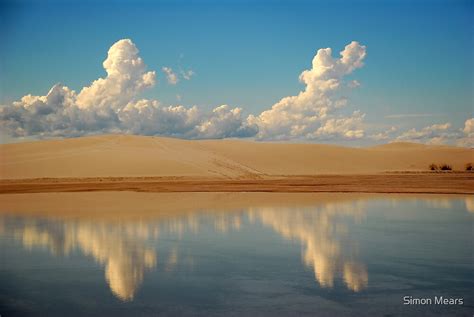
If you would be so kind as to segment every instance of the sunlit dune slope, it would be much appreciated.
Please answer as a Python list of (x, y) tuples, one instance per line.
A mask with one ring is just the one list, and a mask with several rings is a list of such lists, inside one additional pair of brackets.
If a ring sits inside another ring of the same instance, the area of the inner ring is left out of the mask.
[(118, 135), (98, 136), (0, 145), (0, 178), (5, 179), (55, 177), (165, 176), (217, 177), (234, 178), (261, 178), (280, 175), (297, 175), (374, 173), (390, 171), (427, 171), (429, 163), (447, 163), (453, 165), (454, 169), (462, 170), (465, 164), (474, 160), (472, 149), (443, 146), (431, 146), (408, 143), (398, 143), (366, 148), (352, 148), (329, 145), (268, 143), (231, 140), (216, 140), (194, 141), (157, 137)]

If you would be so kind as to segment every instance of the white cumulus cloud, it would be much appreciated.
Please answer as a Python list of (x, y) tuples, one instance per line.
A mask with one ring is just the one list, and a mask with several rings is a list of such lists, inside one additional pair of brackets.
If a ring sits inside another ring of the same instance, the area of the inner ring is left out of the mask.
[(396, 141), (400, 141), (419, 142), (429, 144), (444, 144), (453, 139), (458, 137), (458, 133), (455, 131), (451, 131), (452, 124), (448, 122), (443, 124), (434, 124), (423, 128), (418, 130), (414, 128), (408, 130), (402, 133), (394, 139)]
[(441, 133), (447, 130), (451, 127), (451, 123), (446, 123), (442, 124), (436, 124), (429, 126), (425, 127), (420, 130), (413, 128), (403, 133), (399, 136), (396, 138), (399, 140), (417, 140), (437, 136)]
[(474, 118), (471, 118), (465, 121), (465, 127), (464, 125), (463, 131), (466, 135), (470, 137), (474, 137)]
[(349, 139), (356, 139), (364, 137), (364, 130), (360, 127), (365, 116), (365, 114), (361, 114), (360, 111), (355, 111), (352, 116), (339, 118), (332, 118), (325, 121), (323, 125), (316, 130), (316, 132), (311, 135), (313, 138), (338, 136)]
[[(374, 140), (414, 141), (428, 143), (452, 143), (464, 146), (474, 146), (474, 118), (467, 119), (463, 128), (452, 128), (451, 123), (435, 124), (419, 129), (411, 129), (396, 135), (397, 129), (393, 127), (385, 131), (374, 132), (367, 135), (364, 122), (365, 114), (350, 108), (348, 100), (342, 94), (344, 87), (356, 88), (361, 85), (355, 80), (346, 81), (346, 76), (362, 67), (367, 48), (353, 41), (343, 49), (338, 57), (333, 57), (331, 48), (319, 49), (313, 59), (311, 67), (300, 74), (299, 78), (305, 88), (296, 95), (285, 97), (260, 114), (246, 115), (242, 108), (220, 105), (209, 111), (204, 111), (196, 106), (188, 107), (181, 105), (164, 105), (159, 100), (139, 98), (142, 92), (156, 84), (156, 72), (148, 71), (135, 44), (129, 39), (123, 39), (112, 45), (103, 64), (106, 74), (77, 92), (61, 84), (55, 84), (45, 96), (26, 95), (19, 100), (0, 107), (0, 130), (10, 137), (32, 137), (73, 136), (101, 133), (128, 133), (148, 135), (162, 135), (189, 138), (214, 138), (251, 137), (268, 140), (305, 139), (319, 141), (353, 140), (367, 137)], [(162, 67), (169, 84), (177, 84), (180, 78), (188, 81), (195, 73), (191, 70), (175, 72), (171, 67)]]
[[(0, 126), (3, 132), (13, 137), (35, 136), (40, 137), (63, 136), (77, 136), (86, 134), (118, 132), (151, 135), (165, 135), (192, 138), (207, 138), (254, 136), (258, 128), (247, 121), (242, 114), (241, 108), (232, 108), (228, 106), (220, 106), (209, 112), (202, 112), (196, 106), (188, 108), (180, 105), (163, 105), (157, 100), (137, 99), (138, 95), (146, 88), (151, 87), (156, 83), (155, 72), (146, 70), (146, 66), (138, 54), (138, 50), (131, 40), (123, 39), (112, 45), (103, 64), (107, 76), (94, 81), (78, 93), (61, 84), (57, 84), (44, 96), (26, 95), (18, 101), (0, 107)], [(169, 75), (174, 74), (169, 67)], [(187, 76), (193, 76), (188, 71)]]
[(377, 141), (390, 140), (394, 142), (404, 141), (409, 142), (413, 142), (436, 145), (447, 144), (469, 147), (474, 146), (474, 117), (465, 121), (464, 128), (454, 128), (450, 122), (429, 125), (419, 129), (413, 128), (400, 132), (397, 136), (398, 129), (392, 126), (390, 129), (369, 135), (370, 138)]
[(118, 108), (126, 104), (140, 93), (146, 88), (155, 85), (155, 71), (146, 72), (146, 67), (143, 61), (138, 55), (138, 50), (134, 44), (130, 39), (123, 39), (112, 45), (108, 52), (108, 56), (102, 64), (107, 73), (106, 77), (95, 80), (89, 87), (84, 87), (77, 97), (76, 105), (80, 108), (87, 108), (91, 107), (102, 108), (107, 107), (114, 108)]
[(388, 129), (384, 131), (376, 133), (369, 135), (369, 138), (378, 141), (388, 140), (392, 138), (394, 133), (398, 130), (398, 128), (394, 126), (393, 126)]
[[(297, 95), (284, 98), (269, 109), (256, 116), (252, 115), (246, 117), (241, 108), (233, 108), (227, 105), (219, 106), (209, 112), (204, 112), (196, 107), (185, 107), (181, 105), (163, 105), (157, 100), (139, 99), (140, 92), (156, 84), (156, 72), (147, 70), (142, 59), (138, 55), (139, 51), (130, 39), (123, 39), (112, 45), (103, 64), (107, 75), (94, 81), (78, 93), (61, 84), (54, 85), (46, 96), (26, 95), (21, 100), (0, 107), (0, 118), (3, 130), (13, 137), (24, 136), (73, 136), (94, 133), (123, 132), (150, 135), (169, 135), (190, 138), (256, 137), (262, 139), (302, 138), (319, 139), (341, 138), (348, 139), (360, 138), (365, 134), (361, 126), (364, 115), (357, 110), (350, 115), (337, 115), (337, 110), (346, 106), (348, 100), (336, 95), (344, 76), (361, 67), (365, 54), (365, 47), (355, 42), (349, 43), (341, 53), (340, 58), (332, 58), (330, 48), (319, 50), (313, 60), (312, 68), (301, 73), (300, 79), (307, 87)], [(169, 83), (175, 84), (180, 80), (171, 67), (162, 67)], [(195, 73), (191, 70), (181, 72), (182, 78), (189, 80)]]
[(242, 114), (242, 108), (232, 108), (227, 105), (223, 105), (214, 109), (211, 115), (201, 122), (196, 128), (196, 135), (206, 138), (211, 138), (215, 137), (219, 138), (240, 137), (248, 137), (256, 135), (258, 131), (258, 126), (251, 122), (251, 120), (245, 118)]
[(471, 118), (466, 120), (464, 124), (464, 128), (462, 130), (463, 135), (457, 141), (457, 145), (461, 146), (470, 147), (474, 147), (474, 118)]
[(317, 138), (321, 136), (325, 138), (338, 137), (353, 139), (362, 137), (364, 133), (361, 125), (364, 115), (359, 112), (355, 112), (350, 116), (337, 115), (337, 110), (347, 105), (347, 100), (337, 95), (344, 77), (363, 65), (363, 60), (366, 55), (366, 47), (356, 42), (352, 42), (341, 52), (339, 58), (333, 58), (331, 48), (319, 49), (312, 62), (312, 68), (301, 72), (300, 79), (306, 88), (297, 95), (283, 98), (269, 109), (250, 119), (259, 126), (258, 139)]

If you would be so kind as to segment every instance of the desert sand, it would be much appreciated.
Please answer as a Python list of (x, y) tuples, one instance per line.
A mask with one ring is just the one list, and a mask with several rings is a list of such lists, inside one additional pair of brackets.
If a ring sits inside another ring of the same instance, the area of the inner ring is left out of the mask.
[[(394, 143), (375, 147), (357, 148), (315, 144), (271, 143), (235, 140), (185, 140), (169, 138), (122, 135), (104, 135), (69, 139), (41, 141), (0, 145), (0, 193), (76, 191), (115, 190), (165, 192), (228, 191), (303, 192), (379, 192), (454, 193), (467, 194), (474, 193), (474, 173), (461, 173), (466, 163), (474, 161), (473, 149), (445, 146), (433, 146), (409, 143)], [(432, 163), (449, 163), (457, 172), (448, 173), (430, 173), (427, 166)]]

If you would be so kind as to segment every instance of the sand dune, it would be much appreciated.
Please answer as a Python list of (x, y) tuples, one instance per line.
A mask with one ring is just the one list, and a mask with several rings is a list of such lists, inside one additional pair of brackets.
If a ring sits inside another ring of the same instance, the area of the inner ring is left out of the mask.
[(152, 176), (201, 177), (241, 179), (253, 179), (277, 176), (332, 174), (364, 174), (399, 171), (426, 171), (430, 163), (448, 163), (453, 165), (455, 169), (461, 170), (466, 163), (474, 161), (474, 153), (472, 149), (444, 146), (431, 146), (409, 143), (398, 143), (366, 148), (353, 148), (327, 145), (270, 143), (230, 140), (215, 140), (193, 141), (169, 138), (122, 135), (106, 135), (60, 140), (54, 140), (0, 145), (0, 179), (9, 179), (57, 177), (137, 177)]

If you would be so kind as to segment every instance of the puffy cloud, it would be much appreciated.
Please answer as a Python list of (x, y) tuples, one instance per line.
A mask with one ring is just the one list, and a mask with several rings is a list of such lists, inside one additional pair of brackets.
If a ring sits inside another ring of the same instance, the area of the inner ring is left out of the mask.
[(125, 132), (136, 134), (153, 135), (165, 135), (183, 137), (190, 133), (199, 122), (200, 115), (197, 107), (188, 108), (181, 106), (163, 106), (156, 100), (148, 100), (144, 99), (136, 102), (131, 102), (122, 110), (118, 114), (119, 119)]
[(451, 132), (447, 131), (451, 128), (451, 123), (445, 123), (443, 124), (434, 124), (430, 126), (425, 127), (420, 130), (413, 128), (400, 134), (395, 140), (398, 141), (414, 141), (432, 144), (441, 144), (454, 136)]
[[(258, 128), (243, 117), (241, 108), (232, 109), (228, 106), (220, 106), (210, 112), (199, 111), (197, 107), (171, 106), (164, 106), (157, 100), (136, 99), (144, 89), (155, 85), (155, 72), (146, 70), (144, 62), (138, 55), (138, 50), (131, 40), (125, 39), (113, 44), (103, 65), (107, 73), (106, 77), (97, 79), (78, 93), (58, 83), (44, 96), (36, 96), (28, 95), (11, 104), (0, 107), (0, 125), (3, 132), (14, 137), (36, 136), (40, 137), (63, 136), (76, 136), (93, 133), (122, 132), (149, 135), (165, 135), (192, 138), (213, 138), (247, 136), (255, 135)], [(185, 76), (191, 77), (193, 73), (188, 71)], [(163, 68), (174, 74), (171, 68)]]
[(474, 118), (470, 118), (465, 121), (464, 127), (462, 130), (463, 136), (457, 140), (457, 145), (461, 146), (470, 147), (474, 147)]
[[(3, 130), (14, 137), (23, 136), (73, 136), (94, 133), (123, 132), (150, 135), (167, 135), (190, 138), (257, 137), (261, 139), (305, 138), (316, 139), (327, 139), (334, 138), (355, 139), (363, 136), (362, 122), (364, 115), (357, 111), (348, 116), (336, 115), (336, 111), (346, 106), (347, 100), (336, 95), (344, 76), (361, 67), (365, 54), (365, 47), (353, 42), (345, 47), (339, 58), (332, 58), (330, 48), (319, 50), (313, 60), (312, 68), (301, 73), (300, 79), (307, 87), (297, 95), (283, 98), (270, 109), (256, 116), (252, 115), (245, 117), (241, 108), (232, 108), (227, 105), (220, 106), (209, 112), (203, 112), (194, 106), (189, 108), (179, 105), (163, 105), (157, 100), (137, 99), (141, 91), (156, 84), (155, 72), (146, 70), (146, 66), (138, 54), (138, 50), (131, 40), (123, 39), (112, 45), (103, 64), (107, 75), (94, 81), (78, 93), (60, 84), (55, 85), (45, 96), (26, 96), (18, 101), (0, 108), (0, 118)], [(162, 67), (169, 83), (176, 84), (179, 80), (177, 74), (169, 67)], [(194, 74), (193, 70), (181, 71), (182, 78), (189, 80)]]
[(91, 107), (104, 108), (118, 108), (123, 106), (134, 98), (146, 88), (155, 85), (155, 71), (146, 72), (146, 67), (143, 61), (138, 55), (138, 50), (132, 41), (128, 39), (123, 39), (112, 45), (108, 52), (107, 59), (103, 62), (103, 66), (107, 73), (107, 77), (95, 80), (89, 87), (84, 87), (77, 97), (76, 105), (82, 109)]
[(398, 129), (393, 127), (388, 130), (374, 133), (368, 136), (372, 139), (377, 141), (386, 140), (392, 140), (392, 142), (403, 141), (414, 142), (437, 145), (448, 144), (469, 147), (474, 146), (474, 133), (473, 129), (474, 123), (474, 117), (465, 121), (464, 128), (454, 128), (451, 123), (448, 122), (440, 124), (434, 124), (418, 129), (414, 128), (401, 132), (397, 137), (396, 133)]
[(200, 123), (196, 128), (196, 135), (205, 138), (218, 138), (241, 137), (247, 137), (254, 136), (258, 131), (258, 126), (242, 116), (242, 108), (236, 108), (232, 109), (227, 105), (223, 105), (214, 109), (211, 116), (210, 116)]
[(350, 117), (337, 116), (335, 112), (347, 104), (347, 100), (336, 93), (340, 90), (343, 77), (351, 73), (356, 69), (363, 66), (363, 60), (366, 55), (366, 47), (352, 41), (340, 54), (340, 58), (333, 58), (331, 48), (319, 49), (313, 60), (311, 69), (303, 71), (299, 78), (306, 88), (297, 95), (283, 98), (269, 109), (250, 119), (259, 126), (258, 137), (262, 139), (317, 138), (321, 136), (325, 138), (334, 137), (339, 137), (351, 139), (361, 137), (364, 133), (360, 124), (364, 116), (356, 111)]
[(393, 126), (387, 130), (380, 132), (372, 134), (369, 137), (374, 140), (379, 141), (391, 139), (392, 134), (398, 130), (396, 127)]
[(176, 85), (177, 84), (179, 80), (177, 74), (173, 72), (172, 68), (168, 67), (162, 67), (162, 71), (165, 73), (167, 80), (168, 83), (172, 85)]
[(465, 121), (465, 125), (463, 131), (466, 135), (470, 137), (474, 137), (474, 118), (471, 118)]
[(473, 119), (468, 119), (465, 123), (464, 129), (454, 129), (451, 124), (452, 123), (436, 124), (430, 125), (418, 130), (414, 128), (407, 130), (394, 139), (394, 141), (410, 141), (436, 145), (439, 144), (454, 144), (460, 146), (474, 146), (474, 132), (472, 132)]
[[(331, 48), (319, 49), (312, 61), (312, 67), (300, 74), (299, 79), (306, 87), (296, 95), (285, 97), (260, 114), (245, 116), (241, 108), (222, 105), (210, 111), (202, 111), (197, 106), (185, 107), (181, 105), (163, 105), (158, 100), (140, 99), (139, 94), (156, 84), (156, 75), (154, 71), (148, 71), (134, 43), (128, 39), (123, 39), (112, 45), (103, 64), (107, 76), (96, 80), (77, 92), (61, 84), (55, 84), (45, 96), (27, 95), (12, 103), (0, 106), (0, 128), (4, 134), (13, 137), (25, 137), (78, 136), (87, 134), (116, 132), (149, 135), (164, 135), (188, 138), (210, 138), (251, 137), (276, 140), (293, 139), (327, 140), (358, 139), (366, 136), (364, 129), (364, 114), (359, 111), (347, 111), (348, 100), (340, 94), (344, 88), (356, 88), (361, 85), (355, 80), (345, 82), (343, 78), (362, 66), (366, 53), (366, 47), (354, 41), (346, 46), (338, 58), (333, 58)], [(367, 135), (372, 140), (401, 140), (431, 143), (453, 143), (463, 146), (474, 146), (474, 118), (469, 118), (461, 129), (452, 129), (450, 123), (430, 125), (419, 130), (411, 129), (402, 133), (394, 138), (396, 128)], [(169, 67), (162, 67), (169, 83), (176, 84), (180, 79), (189, 80), (195, 73), (191, 70), (175, 72)]]
[(53, 86), (46, 96), (34, 96), (28, 95), (11, 105), (0, 107), (0, 119), (2, 128), (9, 134), (15, 137), (36, 135), (39, 136), (72, 136), (84, 134), (91, 131), (104, 131), (116, 125), (116, 114), (109, 108), (105, 108), (100, 111), (90, 108), (82, 109), (77, 106), (76, 102), (77, 96), (74, 91), (60, 84)]
[(247, 137), (255, 135), (258, 131), (258, 127), (247, 121), (242, 114), (242, 108), (234, 108), (224, 105), (215, 108), (212, 112), (208, 113), (200, 111), (196, 106), (189, 108), (182, 106), (161, 106), (157, 100), (147, 100), (143, 99), (136, 102), (128, 104), (118, 115), (124, 130), (129, 133), (151, 135), (168, 135), (189, 138), (216, 138)]
[(348, 117), (340, 118), (332, 118), (325, 121), (323, 125), (317, 129), (315, 133), (313, 134), (315, 138), (322, 136), (332, 136), (337, 135), (349, 139), (353, 139), (362, 138), (364, 135), (364, 131), (361, 127), (362, 122), (365, 115), (360, 113), (360, 111), (355, 111), (352, 116)]

